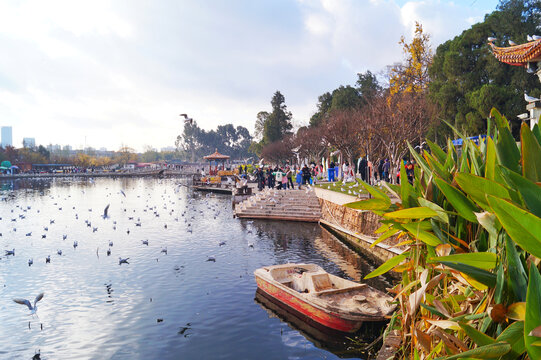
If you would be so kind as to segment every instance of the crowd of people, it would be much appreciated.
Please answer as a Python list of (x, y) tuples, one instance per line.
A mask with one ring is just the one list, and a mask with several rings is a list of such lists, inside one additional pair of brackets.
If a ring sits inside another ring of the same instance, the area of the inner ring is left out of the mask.
[[(353, 182), (357, 177), (370, 184), (375, 184), (381, 181), (391, 182), (391, 162), (387, 159), (383, 159), (374, 164), (363, 157), (359, 162), (357, 169), (353, 165), (346, 161), (341, 164), (331, 161), (326, 171), (321, 163), (317, 164), (314, 162), (300, 166), (295, 165), (275, 166), (263, 166), (255, 168), (252, 174), (257, 182), (259, 191), (267, 187), (281, 190), (294, 189), (301, 189), (303, 185), (314, 184), (318, 181), (327, 181), (332, 182), (340, 180), (344, 182)], [(413, 182), (415, 165), (414, 160), (403, 160), (409, 182)], [(395, 182), (400, 183), (400, 167), (398, 163), (394, 168), (394, 173), (397, 177)], [(247, 167), (239, 166), (239, 174), (247, 174)]]

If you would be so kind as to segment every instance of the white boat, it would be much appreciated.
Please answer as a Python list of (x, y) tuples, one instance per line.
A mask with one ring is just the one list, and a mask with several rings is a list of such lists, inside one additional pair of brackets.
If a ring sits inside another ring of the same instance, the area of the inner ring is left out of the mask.
[(284, 264), (264, 267), (257, 269), (254, 273), (258, 287), (263, 292), (280, 303), (306, 316), (319, 324), (331, 329), (343, 332), (356, 332), (365, 321), (384, 321), (394, 310), (397, 305), (391, 304), (392, 298), (386, 294), (365, 284), (356, 283), (325, 272), (322, 268), (314, 264)]

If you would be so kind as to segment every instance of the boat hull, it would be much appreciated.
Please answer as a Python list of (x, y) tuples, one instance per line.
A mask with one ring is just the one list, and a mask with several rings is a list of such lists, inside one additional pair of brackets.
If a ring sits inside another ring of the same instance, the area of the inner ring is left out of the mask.
[(259, 289), (272, 298), (278, 301), (285, 306), (289, 307), (311, 319), (322, 326), (341, 332), (350, 333), (357, 331), (362, 326), (362, 320), (354, 320), (345, 318), (339, 314), (321, 308), (311, 304), (302, 298), (287, 291), (256, 275), (256, 281)]

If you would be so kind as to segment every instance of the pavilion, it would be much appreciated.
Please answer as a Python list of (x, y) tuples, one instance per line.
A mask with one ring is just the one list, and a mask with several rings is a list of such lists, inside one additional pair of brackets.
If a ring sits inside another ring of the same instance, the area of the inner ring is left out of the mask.
[[(209, 161), (209, 175), (217, 175), (219, 170), (224, 170), (225, 170), (225, 162), (231, 157), (229, 156), (218, 153), (217, 148), (214, 153), (210, 155), (206, 156), (204, 156), (204, 159)], [(214, 170), (213, 167), (213, 162), (214, 164)], [(221, 169), (220, 168), (220, 162), (221, 164)]]
[[(501, 62), (514, 66), (526, 67), (527, 72), (536, 74), (541, 82), (541, 39), (533, 40), (523, 44), (506, 47), (498, 47), (494, 45), (491, 38), (489, 38), (489, 45), (492, 49), (493, 55)], [(526, 108), (530, 113), (529, 117), (525, 114), (525, 119), (527, 116), (530, 121), (530, 126), (532, 129), (534, 125), (537, 124), (541, 115), (541, 101), (529, 101)]]

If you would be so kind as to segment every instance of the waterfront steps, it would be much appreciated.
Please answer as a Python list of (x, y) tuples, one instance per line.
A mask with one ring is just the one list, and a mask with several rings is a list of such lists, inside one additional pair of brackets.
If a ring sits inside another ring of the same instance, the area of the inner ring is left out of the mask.
[(265, 189), (235, 206), (235, 217), (243, 218), (282, 220), (310, 222), (318, 222), (321, 217), (321, 209), (318, 198), (313, 190), (305, 188), (301, 190), (283, 190)]

